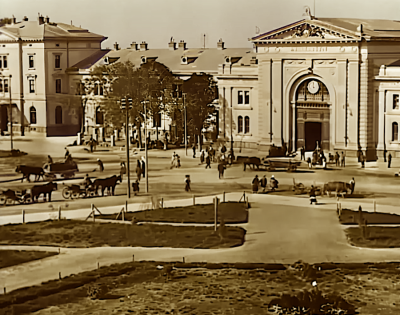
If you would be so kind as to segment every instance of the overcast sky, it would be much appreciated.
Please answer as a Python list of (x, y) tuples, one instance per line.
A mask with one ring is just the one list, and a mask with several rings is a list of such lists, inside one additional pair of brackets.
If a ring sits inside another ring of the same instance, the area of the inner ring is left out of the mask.
[[(50, 17), (50, 21), (68, 23), (85, 28), (92, 32), (109, 37), (103, 44), (102, 48), (113, 47), (113, 43), (118, 42), (122, 48), (128, 47), (132, 41), (141, 42), (146, 40), (150, 48), (166, 48), (171, 36), (177, 41), (185, 40), (188, 47), (203, 47), (204, 33), (206, 47), (215, 47), (219, 38), (223, 39), (225, 46), (230, 48), (243, 47), (252, 47), (247, 38), (254, 36), (257, 27), (263, 32), (303, 19), (304, 6), (308, 5), (314, 13), (314, 0), (67, 0), (0, 0), (0, 17), (10, 17), (14, 15), (19, 22), (26, 15), (30, 20), (37, 19), (38, 13)], [(338, 17), (400, 20), (400, 0), (315, 0), (315, 11), (317, 17)]]

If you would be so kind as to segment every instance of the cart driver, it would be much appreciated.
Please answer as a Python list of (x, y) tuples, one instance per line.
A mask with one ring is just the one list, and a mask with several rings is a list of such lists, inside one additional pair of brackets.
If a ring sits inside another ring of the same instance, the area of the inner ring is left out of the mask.
[(87, 189), (92, 185), (92, 182), (88, 174), (87, 173), (83, 182), (82, 181), (82, 186), (86, 187), (84, 188)]

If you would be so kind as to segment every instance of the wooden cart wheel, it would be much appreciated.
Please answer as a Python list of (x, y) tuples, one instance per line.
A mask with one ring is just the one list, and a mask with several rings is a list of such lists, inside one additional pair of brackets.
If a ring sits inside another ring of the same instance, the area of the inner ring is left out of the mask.
[(89, 194), (90, 197), (94, 197), (96, 195), (95, 191), (90, 191)]
[(83, 192), (80, 192), (79, 197), (81, 198), (85, 198), (87, 195), (85, 191), (81, 191)]
[(33, 201), (31, 197), (30, 196), (23, 199), (23, 200), (25, 204), (31, 204)]
[(73, 192), (71, 195), (71, 199), (78, 199), (80, 195), (81, 194), (77, 192)]
[(62, 192), (62, 194), (65, 199), (69, 199), (71, 196), (71, 192), (69, 188), (67, 187), (65, 187)]
[(3, 196), (1, 197), (0, 198), (0, 205), (5, 206), (6, 204), (7, 198)]

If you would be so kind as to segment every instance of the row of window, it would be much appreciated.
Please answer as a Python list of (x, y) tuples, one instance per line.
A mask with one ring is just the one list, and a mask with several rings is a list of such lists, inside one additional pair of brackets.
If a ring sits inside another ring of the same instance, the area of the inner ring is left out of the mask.
[(241, 105), (246, 105), (250, 104), (250, 91), (245, 91), (239, 90), (238, 93), (238, 104)]
[[(63, 115), (61, 106), (57, 106), (55, 110), (55, 123), (58, 124), (62, 124), (62, 117)], [(33, 106), (31, 106), (30, 109), (30, 124), (36, 124), (37, 122), (36, 108)]]
[(4, 56), (0, 56), (0, 69), (7, 69), (8, 67), (8, 65), (7, 56), (3, 55)]
[[(29, 82), (29, 92), (31, 93), (35, 93), (35, 79), (31, 78), (33, 79), (29, 79), (28, 84)], [(61, 79), (56, 79), (55, 82), (55, 92), (57, 93), (61, 93)], [(6, 93), (8, 91), (8, 87), (7, 86), (7, 90)]]
[(0, 79), (0, 93), (8, 93), (9, 91), (9, 80), (7, 79)]
[[(8, 60), (6, 55), (0, 55), (0, 69), (8, 69)], [(61, 67), (61, 55), (54, 55), (54, 63), (55, 69), (60, 69)], [(29, 69), (33, 69), (35, 66), (35, 60), (34, 55), (29, 55), (28, 58), (28, 63)]]
[(244, 121), (244, 129), (243, 126), (243, 118), (242, 116), (238, 116), (238, 133), (242, 133), (246, 134), (250, 132), (250, 118), (247, 116), (245, 116)]

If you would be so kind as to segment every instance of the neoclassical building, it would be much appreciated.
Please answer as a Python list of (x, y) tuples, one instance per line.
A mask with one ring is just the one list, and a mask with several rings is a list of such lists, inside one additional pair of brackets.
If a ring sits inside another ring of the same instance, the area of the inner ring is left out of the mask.
[(308, 15), (305, 19), (265, 33), (257, 35), (250, 39), (254, 46), (257, 61), (250, 64), (220, 64), (217, 78), (220, 92), (221, 122), (220, 134), (228, 140), (232, 134), (235, 144), (267, 150), (272, 145), (281, 146), (284, 141), (292, 152), (304, 146), (308, 150), (313, 150), (317, 145), (328, 151), (346, 151), (348, 155), (354, 155), (361, 149), (371, 161), (383, 155), (384, 151), (400, 151), (398, 128), (400, 121), (399, 99), (400, 87), (400, 21), (327, 18), (318, 18)]

